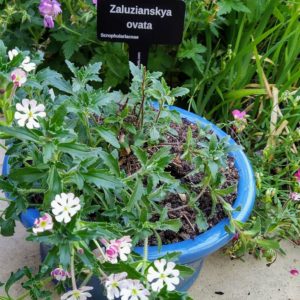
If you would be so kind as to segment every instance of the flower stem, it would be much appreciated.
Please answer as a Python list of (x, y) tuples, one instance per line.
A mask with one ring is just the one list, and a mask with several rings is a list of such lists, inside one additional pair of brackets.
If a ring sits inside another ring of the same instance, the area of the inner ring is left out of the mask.
[(145, 270), (147, 266), (148, 258), (148, 243), (149, 241), (147, 236), (144, 241), (144, 248), (143, 263), (143, 275), (145, 272)]
[(100, 252), (106, 262), (106, 258), (104, 253), (101, 247), (97, 241), (95, 240), (93, 240), (93, 241), (97, 247), (97, 248)]
[(81, 282), (80, 287), (85, 286), (90, 280), (93, 274), (91, 271), (86, 277), (82, 283)]
[(71, 247), (71, 262), (70, 266), (71, 270), (71, 274), (72, 286), (73, 290), (77, 290), (77, 286), (75, 277), (75, 273), (74, 258), (75, 254), (74, 256), (74, 248), (73, 246), (69, 246)]

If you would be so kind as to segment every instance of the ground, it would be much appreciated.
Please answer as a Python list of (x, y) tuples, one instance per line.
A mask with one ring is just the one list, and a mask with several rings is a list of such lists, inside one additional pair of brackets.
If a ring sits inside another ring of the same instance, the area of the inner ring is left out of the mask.
[[(289, 273), (291, 269), (296, 268), (300, 271), (300, 247), (295, 246), (290, 243), (284, 242), (283, 246), (286, 252), (286, 256), (279, 256), (276, 262), (269, 267), (266, 264), (264, 260), (257, 260), (250, 256), (245, 258), (244, 262), (240, 260), (230, 260), (221, 250), (212, 255), (206, 260), (202, 271), (199, 277), (190, 290), (190, 295), (196, 300), (210, 300), (214, 299), (227, 300), (300, 300), (300, 276), (294, 277)], [(18, 222), (16, 233), (13, 237), (4, 237), (0, 236), (0, 282), (6, 281), (9, 276), (10, 272), (15, 271), (20, 267), (26, 265), (35, 269), (39, 266), (39, 245), (25, 240), (26, 232), (22, 225)], [(12, 295), (20, 295), (20, 287), (18, 286), (12, 289)], [(0, 161), (3, 161), (4, 152), (0, 150)], [(0, 201), (0, 210), (6, 204)], [(0, 295), (4, 294), (3, 289), (0, 288)], [(55, 297), (53, 300), (60, 299)]]

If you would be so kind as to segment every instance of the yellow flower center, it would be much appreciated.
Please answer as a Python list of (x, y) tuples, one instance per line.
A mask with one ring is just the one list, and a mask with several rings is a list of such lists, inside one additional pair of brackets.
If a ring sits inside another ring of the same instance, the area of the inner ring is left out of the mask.
[(136, 289), (132, 289), (132, 294), (133, 296), (138, 295), (138, 291)]
[(76, 299), (80, 299), (81, 294), (80, 291), (75, 291), (74, 290), (73, 295)]
[(46, 227), (47, 223), (46, 221), (41, 221), (40, 224), (41, 227)]
[(29, 118), (32, 118), (33, 116), (33, 114), (30, 110), (28, 113)]

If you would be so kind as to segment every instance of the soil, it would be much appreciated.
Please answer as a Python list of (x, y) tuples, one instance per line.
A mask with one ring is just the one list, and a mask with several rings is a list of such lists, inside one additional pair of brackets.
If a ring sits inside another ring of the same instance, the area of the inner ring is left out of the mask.
[[(156, 152), (161, 147), (166, 146), (171, 146), (171, 152), (176, 156), (166, 169), (171, 175), (186, 185), (200, 183), (204, 177), (202, 173), (195, 174), (192, 176), (184, 177), (193, 170), (193, 166), (186, 161), (181, 159), (183, 152), (182, 146), (186, 140), (188, 128), (191, 127), (194, 139), (198, 137), (198, 131), (197, 126), (183, 118), (183, 123), (178, 125), (172, 122), (171, 127), (177, 131), (178, 135), (174, 136), (170, 134), (166, 134), (167, 141), (162, 144), (153, 146), (149, 146), (145, 149), (150, 155)], [(171, 231), (162, 231), (158, 232), (161, 238), (163, 244), (168, 244), (194, 238), (201, 233), (198, 228), (195, 221), (197, 214), (195, 210), (187, 206), (188, 199), (188, 195), (180, 194), (169, 194), (166, 199), (161, 202), (161, 206), (169, 208), (168, 217), (171, 219), (181, 219), (182, 226), (178, 233)], [(212, 207), (212, 200), (208, 191), (204, 191), (197, 204), (207, 218), (209, 229), (226, 217), (226, 215), (221, 204), (217, 204), (215, 214), (211, 215)], [(228, 156), (227, 167), (221, 171), (225, 178), (225, 181), (221, 188), (225, 188), (233, 185), (237, 185), (238, 179), (238, 173), (234, 165), (234, 159)], [(126, 153), (120, 163), (120, 167), (129, 175), (135, 173), (141, 166), (133, 153)], [(234, 192), (223, 197), (225, 201), (232, 204), (238, 195)], [(157, 240), (154, 235), (149, 238), (149, 245), (157, 245)], [(201, 191), (199, 188), (195, 188), (191, 190), (199, 195)], [(154, 215), (151, 221), (157, 221), (160, 215)]]

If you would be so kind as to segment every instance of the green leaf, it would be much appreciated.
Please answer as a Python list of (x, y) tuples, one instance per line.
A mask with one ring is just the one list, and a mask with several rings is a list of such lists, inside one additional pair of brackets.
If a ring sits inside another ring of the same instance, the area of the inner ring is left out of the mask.
[(150, 139), (153, 141), (157, 141), (159, 139), (160, 135), (159, 131), (155, 128), (157, 127), (151, 127), (149, 134), (150, 134)]
[(92, 155), (92, 153), (88, 146), (84, 144), (74, 143), (59, 143), (57, 147), (59, 151), (61, 151), (70, 155), (73, 157), (85, 158), (90, 155)]
[(171, 97), (181, 97), (189, 93), (189, 89), (182, 87), (177, 87), (173, 89), (172, 90), (170, 94)]
[(102, 159), (104, 163), (115, 175), (120, 176), (120, 170), (118, 160), (110, 153), (106, 153), (108, 152), (101, 151), (99, 154)]
[(109, 263), (105, 262), (107, 263), (102, 264), (103, 270), (105, 272), (112, 273), (116, 273), (125, 272), (128, 274), (128, 278), (135, 279), (141, 279), (142, 277), (141, 273), (137, 271), (136, 271), (135, 267), (133, 267), (128, 263), (119, 262), (118, 264), (113, 264)]
[(158, 227), (155, 229), (166, 230), (170, 230), (174, 232), (178, 232), (182, 226), (182, 223), (180, 219), (170, 219), (162, 222), (157, 222)]
[(43, 147), (43, 161), (44, 163), (48, 163), (52, 158), (53, 155), (55, 151), (55, 145), (52, 143), (46, 143)]
[(266, 239), (264, 240), (256, 239), (256, 242), (259, 246), (264, 248), (265, 249), (272, 249), (276, 250), (280, 249), (280, 245), (278, 241), (276, 240), (266, 240)]
[(218, 15), (228, 14), (229, 13), (233, 10), (240, 12), (249, 13), (251, 12), (242, 2), (241, 0), (221, 0), (219, 4), (220, 9), (219, 10)]
[(25, 273), (23, 269), (19, 269), (17, 272), (13, 273), (11, 273), (11, 274), (5, 285), (5, 291), (8, 296), (9, 296), (9, 291), (13, 284), (14, 284), (24, 277)]
[(73, 74), (75, 76), (78, 74), (76, 73), (80, 70), (76, 67), (75, 67), (74, 63), (70, 62), (69, 60), (65, 60), (65, 62), (69, 69)]
[(71, 84), (63, 78), (63, 76), (59, 73), (50, 69), (51, 68), (46, 68), (48, 69), (44, 69), (38, 72), (37, 77), (38, 80), (42, 81), (44, 85), (49, 85), (61, 91), (66, 93), (71, 94), (73, 93)]
[(129, 201), (127, 205), (128, 210), (131, 211), (134, 207), (141, 199), (145, 192), (142, 181), (139, 179), (137, 179), (136, 182), (134, 189), (129, 199)]
[(12, 137), (16, 138), (20, 140), (31, 141), (37, 143), (39, 142), (39, 136), (34, 133), (30, 130), (26, 128), (17, 127), (11, 128), (13, 127), (8, 127), (0, 126), (0, 131), (1, 133), (5, 133)]
[(70, 59), (75, 52), (76, 51), (79, 49), (79, 41), (75, 39), (70, 38), (63, 44), (62, 48), (64, 55), (66, 59)]
[(15, 181), (20, 182), (32, 183), (37, 181), (43, 178), (47, 175), (47, 170), (43, 169), (44, 170), (34, 167), (23, 167), (25, 168), (17, 169), (12, 169), (8, 177)]
[(216, 195), (225, 196), (232, 193), (236, 191), (237, 187), (236, 185), (233, 185), (226, 188), (222, 189), (215, 189), (214, 192)]
[(7, 49), (6, 46), (5, 46), (3, 41), (1, 39), (0, 41), (0, 58), (6, 56)]
[(65, 116), (66, 116), (67, 112), (67, 110), (65, 104), (63, 104), (58, 107), (57, 107), (53, 116), (51, 119), (51, 123), (57, 125), (57, 126), (61, 126), (63, 124)]
[(193, 275), (195, 271), (194, 270), (193, 268), (187, 266), (181, 265), (176, 265), (175, 269), (179, 270), (180, 272), (180, 276), (183, 277), (189, 277)]
[(98, 63), (90, 64), (88, 65), (85, 70), (87, 72), (85, 73), (97, 75), (100, 71), (101, 70), (102, 64), (101, 62), (96, 62)]
[(117, 188), (122, 187), (122, 183), (115, 177), (114, 176), (109, 174), (107, 170), (99, 169), (91, 169), (86, 173), (82, 173), (82, 175), (87, 182), (94, 184), (98, 187), (105, 189), (113, 189)]
[(15, 228), (16, 224), (15, 225), (15, 220), (11, 219), (3, 220), (2, 218), (0, 219), (1, 235), (8, 237), (9, 236), (13, 236), (15, 232)]
[(45, 208), (49, 208), (50, 206), (51, 201), (55, 198), (56, 195), (61, 193), (62, 191), (62, 185), (60, 176), (55, 165), (54, 164), (51, 168), (47, 179), (48, 189), (45, 195), (43, 204)]
[(140, 148), (135, 146), (131, 146), (131, 148), (133, 151), (135, 155), (138, 159), (142, 166), (145, 166), (147, 163), (147, 156), (146, 151), (145, 151)]
[(117, 140), (116, 135), (113, 131), (106, 128), (100, 127), (96, 128), (96, 129), (99, 134), (106, 142), (119, 149), (120, 147), (120, 145), (118, 139)]
[(197, 214), (196, 219), (196, 223), (200, 232), (203, 232), (207, 230), (209, 226), (208, 225), (207, 220), (203, 212), (201, 211), (200, 210)]
[(191, 59), (195, 58), (197, 54), (201, 54), (205, 52), (206, 52), (206, 47), (199, 43), (198, 42), (195, 36), (192, 39), (183, 41), (178, 53), (178, 58), (181, 59), (186, 58)]
[(62, 265), (67, 270), (70, 263), (71, 259), (70, 247), (69, 243), (64, 242), (60, 244), (59, 249), (59, 260)]

